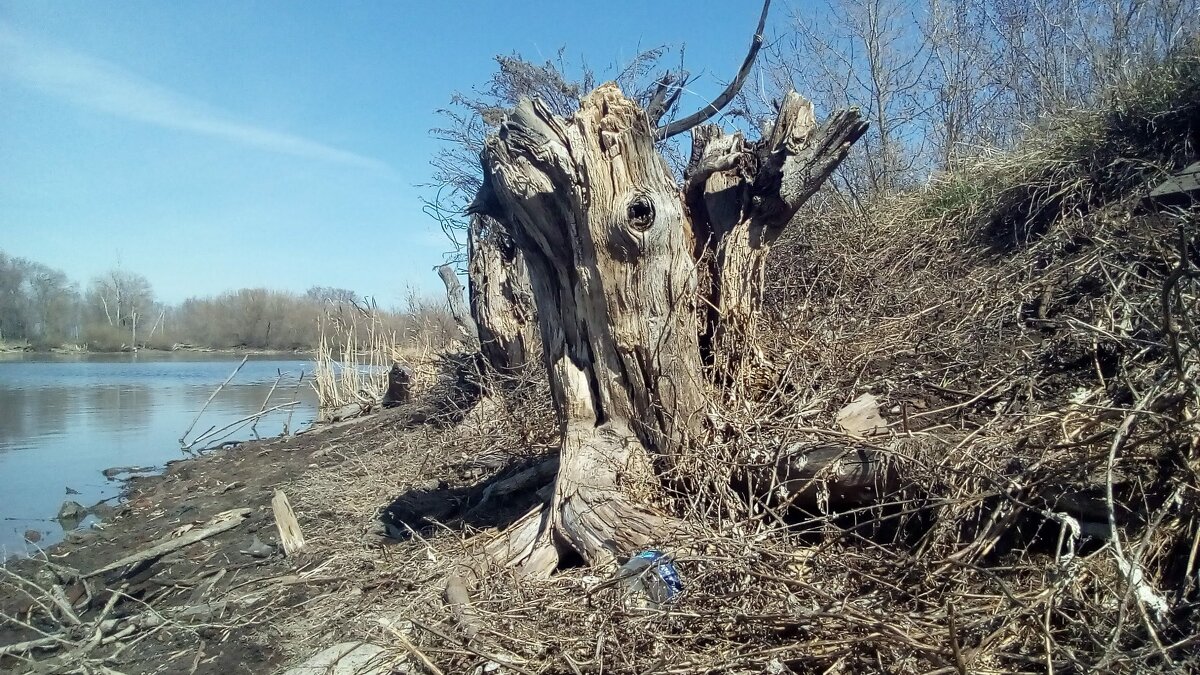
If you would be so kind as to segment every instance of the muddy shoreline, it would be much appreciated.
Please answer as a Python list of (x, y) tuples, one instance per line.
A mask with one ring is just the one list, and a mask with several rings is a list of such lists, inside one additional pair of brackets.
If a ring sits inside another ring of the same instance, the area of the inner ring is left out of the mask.
[[(19, 672), (103, 672), (100, 667), (121, 673), (184, 672), (197, 673), (272, 672), (285, 663), (286, 654), (270, 641), (272, 618), (295, 611), (317, 590), (328, 591), (326, 579), (309, 583), (304, 572), (320, 562), (306, 552), (284, 556), (271, 505), (272, 497), (312, 471), (319, 471), (353, 457), (355, 444), (369, 444), (385, 414), (338, 424), (319, 426), (297, 436), (244, 443), (169, 463), (161, 474), (128, 478), (120, 500), (99, 527), (83, 529), (32, 558), (7, 560), (0, 590), (0, 610), (7, 619), (0, 631), (0, 672)], [(96, 574), (124, 558), (195, 536), (216, 521), (236, 519), (231, 527), (153, 559)], [(23, 654), (4, 654), (5, 647), (30, 640), (45, 643)], [(305, 504), (299, 516), (301, 526), (310, 521), (319, 505)]]

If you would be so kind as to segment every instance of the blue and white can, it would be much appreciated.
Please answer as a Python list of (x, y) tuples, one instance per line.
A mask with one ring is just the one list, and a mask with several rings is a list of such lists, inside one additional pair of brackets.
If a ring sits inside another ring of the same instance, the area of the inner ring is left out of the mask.
[(628, 590), (646, 596), (651, 607), (657, 607), (675, 600), (683, 590), (683, 584), (677, 569), (670, 557), (658, 550), (651, 549), (638, 553), (622, 566), (619, 573), (624, 579), (623, 583)]

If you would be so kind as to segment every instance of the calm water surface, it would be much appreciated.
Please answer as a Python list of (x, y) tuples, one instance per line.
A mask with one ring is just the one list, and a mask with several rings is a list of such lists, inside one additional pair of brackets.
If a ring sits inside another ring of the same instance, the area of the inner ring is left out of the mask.
[[(121, 482), (107, 480), (100, 472), (114, 466), (148, 466), (160, 468), (168, 461), (185, 457), (178, 440), (216, 387), (232, 372), (241, 358), (228, 355), (142, 354), (65, 356), (51, 355), (0, 355), (0, 558), (27, 550), (23, 534), (30, 529), (41, 532), (43, 546), (61, 539), (64, 531), (54, 518), (64, 499), (72, 499), (87, 507), (120, 494)], [(310, 385), (312, 362), (252, 356), (234, 380), (220, 392), (197, 422), (190, 438), (259, 411), (280, 370), (285, 374), (268, 407), (292, 400), (300, 372), (306, 373), (291, 420), (292, 430), (306, 427), (316, 417), (316, 396)], [(263, 437), (279, 435), (288, 419), (286, 408), (260, 420), (256, 432)], [(247, 425), (223, 440), (247, 440), (254, 436)], [(67, 494), (68, 487), (80, 495)]]

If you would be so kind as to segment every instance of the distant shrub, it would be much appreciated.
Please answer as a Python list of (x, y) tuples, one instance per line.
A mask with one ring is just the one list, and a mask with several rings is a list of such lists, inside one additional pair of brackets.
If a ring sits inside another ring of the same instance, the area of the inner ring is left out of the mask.
[(120, 351), (130, 346), (131, 334), (125, 328), (103, 324), (92, 323), (85, 326), (83, 332), (83, 340), (90, 351)]
[(49, 336), (39, 336), (31, 338), (28, 342), (28, 348), (34, 351), (43, 352), (51, 350), (62, 346), (61, 340), (56, 340)]

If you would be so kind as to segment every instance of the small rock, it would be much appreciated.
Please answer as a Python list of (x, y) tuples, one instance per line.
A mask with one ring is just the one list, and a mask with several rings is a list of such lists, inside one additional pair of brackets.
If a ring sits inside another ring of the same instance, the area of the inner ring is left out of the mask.
[(359, 642), (345, 642), (326, 648), (305, 661), (284, 671), (283, 675), (385, 675), (391, 672), (390, 659), (383, 648), (376, 645)]
[(61, 521), (78, 521), (83, 519), (87, 514), (87, 510), (79, 503), (71, 500), (63, 501), (56, 518)]
[(274, 548), (264, 543), (255, 534), (246, 549), (242, 550), (241, 553), (257, 558), (266, 558), (270, 556), (274, 553)]
[(65, 489), (65, 493), (68, 495), (77, 495), (81, 494), (80, 492), (68, 486)]
[(38, 530), (29, 529), (24, 532), (24, 538), (27, 542), (34, 543), (38, 542), (42, 539), (42, 535)]

